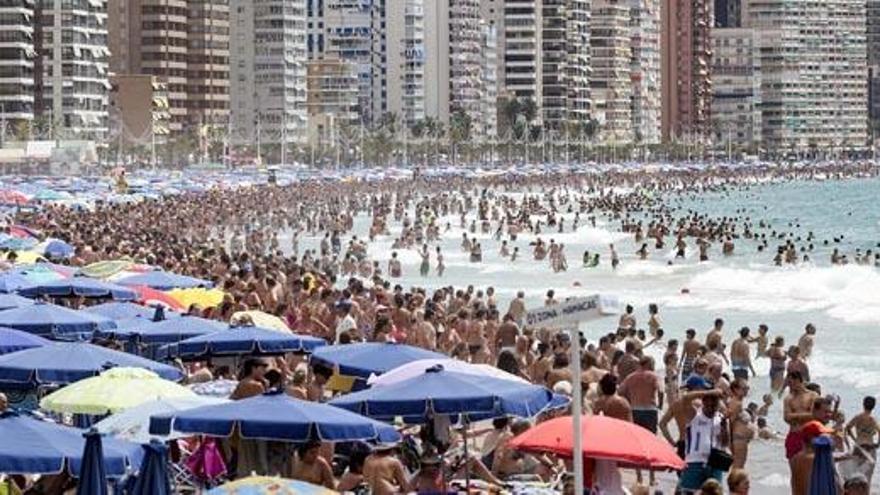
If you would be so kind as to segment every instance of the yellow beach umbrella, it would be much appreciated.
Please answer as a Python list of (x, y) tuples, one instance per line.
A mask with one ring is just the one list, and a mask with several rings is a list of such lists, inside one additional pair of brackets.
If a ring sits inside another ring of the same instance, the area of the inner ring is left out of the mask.
[(260, 311), (241, 311), (235, 313), (231, 316), (230, 323), (234, 324), (251, 323), (255, 326), (286, 333), (291, 333), (289, 326), (279, 317)]
[(113, 276), (127, 269), (133, 265), (133, 261), (125, 259), (117, 259), (115, 260), (109, 260), (101, 261), (87, 265), (81, 269), (81, 273), (89, 277), (103, 279)]
[(334, 495), (340, 493), (324, 487), (301, 481), (276, 477), (252, 476), (230, 482), (208, 491), (207, 495), (291, 495)]
[(33, 264), (39, 262), (47, 262), (47, 259), (41, 254), (36, 252), (30, 251), (16, 251), (17, 256), (15, 262), (17, 264)]
[(40, 402), (40, 407), (47, 411), (58, 413), (101, 415), (118, 412), (152, 400), (185, 397), (195, 397), (194, 392), (179, 384), (161, 378), (154, 372), (139, 368), (118, 367), (110, 369), (97, 376), (75, 382), (43, 398)]
[(216, 307), (222, 303), (225, 294), (222, 290), (216, 289), (190, 288), (184, 289), (173, 289), (165, 293), (177, 301), (183, 306), (187, 308), (195, 304), (203, 308)]

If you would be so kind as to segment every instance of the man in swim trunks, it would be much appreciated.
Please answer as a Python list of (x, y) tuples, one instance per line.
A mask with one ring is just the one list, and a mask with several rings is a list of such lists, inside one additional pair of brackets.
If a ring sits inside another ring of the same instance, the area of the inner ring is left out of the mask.
[(699, 356), (701, 346), (700, 342), (696, 340), (696, 332), (693, 328), (686, 331), (686, 339), (683, 345), (683, 349), (680, 366), (681, 370), (681, 380), (682, 382), (686, 381), (693, 371), (695, 362)]
[(639, 362), (639, 369), (628, 376), (620, 386), (619, 393), (628, 400), (632, 409), (633, 422), (656, 434), (659, 416), (658, 411), (662, 409), (664, 396), (663, 388), (660, 379), (654, 369), (654, 359), (649, 356), (643, 356)]
[(803, 447), (803, 440), (800, 429), (805, 423), (813, 419), (813, 402), (819, 398), (818, 394), (807, 389), (802, 376), (799, 372), (793, 371), (787, 375), (787, 384), (789, 388), (789, 393), (785, 398), (783, 403), (784, 419), (790, 428), (785, 440), (786, 459), (790, 461)]
[(731, 346), (730, 356), (731, 360), (731, 366), (734, 377), (748, 381), (750, 371), (752, 376), (757, 376), (752, 364), (751, 359), (749, 341), (749, 336), (750, 330), (747, 326), (740, 329), (740, 337), (733, 342)]

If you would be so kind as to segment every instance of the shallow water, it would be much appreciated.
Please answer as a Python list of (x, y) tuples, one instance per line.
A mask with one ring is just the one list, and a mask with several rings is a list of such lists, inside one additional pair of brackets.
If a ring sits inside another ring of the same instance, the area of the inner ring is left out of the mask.
[[(683, 340), (685, 328), (696, 327), (701, 341), (717, 316), (725, 319), (726, 343), (732, 342), (736, 329), (746, 325), (755, 330), (760, 323), (769, 324), (771, 337), (782, 334), (788, 344), (796, 343), (807, 321), (818, 327), (814, 356), (809, 363), (813, 379), (822, 385), (824, 393), (839, 393), (847, 418), (858, 412), (863, 395), (876, 394), (880, 379), (880, 270), (867, 266), (831, 267), (828, 260), (833, 246), (846, 253), (876, 247), (880, 236), (880, 179), (831, 182), (806, 182), (755, 185), (749, 188), (677, 197), (670, 204), (718, 216), (734, 216), (738, 208), (753, 219), (769, 221), (777, 230), (792, 231), (804, 237), (810, 230), (817, 236), (816, 248), (810, 255), (815, 264), (781, 267), (771, 265), (776, 244), (771, 241), (769, 250), (759, 254), (753, 241), (738, 239), (734, 256), (722, 257), (717, 245), (710, 250), (710, 261), (701, 263), (693, 258), (667, 265), (671, 252), (653, 252), (649, 260), (637, 260), (631, 236), (615, 232), (617, 224), (599, 221), (596, 228), (582, 226), (575, 232), (544, 234), (542, 239), (565, 243), (569, 271), (553, 274), (547, 261), (533, 262), (528, 244), (535, 236), (523, 235), (510, 247), (519, 246), (521, 258), (513, 263), (498, 256), (499, 243), (487, 235), (477, 235), (482, 244), (484, 263), (471, 263), (459, 247), (462, 233), (458, 218), (442, 218), (441, 225), (450, 222), (453, 226), (440, 243), (448, 270), (443, 278), (436, 277), (433, 251), (431, 276), (423, 278), (418, 275), (419, 255), (415, 250), (401, 250), (398, 255), (405, 268), (400, 284), (434, 288), (446, 285), (485, 287), (494, 286), (502, 312), (518, 290), (524, 290), (531, 306), (540, 305), (546, 290), (556, 289), (557, 299), (600, 291), (615, 294), (624, 302), (634, 304), (639, 322), (647, 322), (647, 304), (658, 302), (667, 337)], [(754, 441), (748, 465), (755, 493), (789, 493), (789, 476), (782, 443)], [(750, 399), (757, 402), (769, 388), (767, 360), (757, 362), (758, 377), (753, 379)], [(380, 238), (369, 247), (369, 255), (384, 265), (391, 254), (392, 237)], [(616, 318), (583, 328), (591, 342), (616, 327)], [(586, 269), (579, 267), (583, 250), (600, 253), (604, 261), (598, 268)], [(608, 243), (614, 242), (621, 257), (621, 266), (614, 272), (608, 263)], [(770, 424), (784, 433), (780, 400), (770, 411)], [(363, 215), (356, 218), (356, 235), (366, 236), (369, 219)], [(303, 238), (301, 249), (317, 247), (318, 238)], [(392, 224), (391, 234), (398, 234), (400, 225)], [(282, 246), (289, 246), (289, 236), (282, 236)], [(833, 243), (832, 238), (843, 235), (842, 243)], [(570, 229), (572, 215), (567, 215), (565, 224)], [(689, 288), (690, 294), (681, 294), (681, 288)]]

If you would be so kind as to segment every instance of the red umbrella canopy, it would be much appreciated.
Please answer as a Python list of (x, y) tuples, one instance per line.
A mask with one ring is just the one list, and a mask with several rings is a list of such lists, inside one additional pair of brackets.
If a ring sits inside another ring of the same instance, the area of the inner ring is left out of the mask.
[[(582, 417), (581, 428), (584, 457), (589, 458), (611, 460), (634, 467), (657, 469), (667, 469), (680, 470), (685, 467), (685, 463), (668, 443), (645, 429), (632, 423), (604, 416), (593, 415)], [(512, 439), (509, 445), (514, 449), (540, 453), (550, 453), (563, 457), (571, 457), (573, 453), (572, 416), (564, 416), (541, 423)]]

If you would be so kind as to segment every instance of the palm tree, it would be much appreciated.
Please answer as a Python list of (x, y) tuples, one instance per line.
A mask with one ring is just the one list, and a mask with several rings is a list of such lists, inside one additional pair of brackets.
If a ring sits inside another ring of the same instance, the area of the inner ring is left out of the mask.
[(461, 109), (454, 111), (450, 118), (450, 127), (449, 131), (452, 148), (452, 164), (456, 164), (457, 153), (459, 144), (468, 142), (471, 138), (472, 126), (473, 125), (471, 117)]

